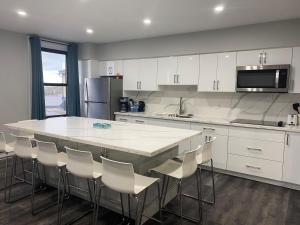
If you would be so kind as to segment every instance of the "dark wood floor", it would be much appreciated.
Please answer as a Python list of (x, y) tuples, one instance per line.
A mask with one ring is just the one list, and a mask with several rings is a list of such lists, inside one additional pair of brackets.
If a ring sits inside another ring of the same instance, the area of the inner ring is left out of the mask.
[[(217, 173), (216, 176), (216, 204), (212, 206), (205, 205), (203, 211), (203, 219), (202, 224), (207, 225), (300, 225), (300, 192), (236, 177)], [(56, 223), (56, 208), (51, 208), (33, 217), (30, 212), (30, 199), (25, 199), (13, 204), (5, 204), (3, 201), (3, 192), (0, 192), (0, 225), (48, 225)], [(66, 209), (68, 209), (63, 218), (64, 221), (69, 218), (87, 209), (88, 204), (80, 199), (73, 199), (66, 202)], [(98, 222), (99, 225), (114, 225), (120, 223), (120, 216), (112, 212), (106, 211), (102, 218)], [(187, 199), (184, 202), (184, 212), (190, 215), (197, 215), (197, 205), (193, 200)], [(181, 223), (177, 217), (167, 214), (163, 214), (164, 225), (175, 225)], [(194, 178), (184, 182), (184, 191), (188, 193), (195, 193), (195, 187)], [(55, 200), (55, 192), (50, 192), (37, 196), (42, 202)], [(76, 223), (78, 225), (88, 225), (91, 218), (87, 217)], [(23, 186), (18, 191), (21, 195), (27, 188)], [(175, 207), (179, 204), (174, 200), (169, 207)], [(147, 222), (146, 225), (158, 224), (153, 222)], [(205, 173), (205, 180), (208, 181), (208, 174)], [(186, 221), (183, 224), (194, 224)]]

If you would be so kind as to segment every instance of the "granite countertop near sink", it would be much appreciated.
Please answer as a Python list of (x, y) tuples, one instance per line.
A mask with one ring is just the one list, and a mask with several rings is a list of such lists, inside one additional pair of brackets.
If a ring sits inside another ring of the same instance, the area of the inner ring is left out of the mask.
[(259, 129), (273, 130), (289, 132), (299, 132), (300, 134), (300, 126), (287, 126), (283, 127), (269, 126), (259, 125), (247, 124), (235, 123), (231, 123), (229, 119), (215, 118), (211, 118), (207, 117), (199, 116), (196, 115), (191, 118), (185, 118), (171, 117), (167, 115), (169, 114), (157, 113), (151, 114), (143, 112), (115, 112), (115, 115), (131, 116), (149, 118), (161, 119), (177, 121), (190, 122), (203, 123), (217, 125), (236, 127), (254, 128)]

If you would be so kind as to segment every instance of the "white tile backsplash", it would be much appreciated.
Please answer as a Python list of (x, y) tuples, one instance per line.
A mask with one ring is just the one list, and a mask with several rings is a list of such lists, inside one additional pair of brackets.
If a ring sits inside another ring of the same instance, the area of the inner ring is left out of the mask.
[(174, 86), (167, 86), (169, 87), (164, 87), (158, 92), (125, 92), (125, 95), (136, 100), (143, 100), (146, 104), (146, 112), (150, 114), (163, 113), (178, 113), (179, 105), (179, 98), (183, 97), (184, 101), (185, 113), (190, 113), (196, 116), (232, 120), (238, 118), (271, 121), (286, 121), (288, 113), (297, 113), (292, 109), (292, 104), (296, 102), (300, 102), (300, 94), (289, 94), (267, 93), (201, 93), (197, 92), (195, 87), (190, 87), (186, 86), (182, 87)]

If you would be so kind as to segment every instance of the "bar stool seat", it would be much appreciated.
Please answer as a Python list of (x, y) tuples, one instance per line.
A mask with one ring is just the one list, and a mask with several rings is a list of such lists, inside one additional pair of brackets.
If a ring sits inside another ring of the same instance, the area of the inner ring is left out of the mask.
[(94, 161), (93, 162), (93, 178), (96, 179), (100, 178), (102, 175), (102, 164), (100, 162)]
[(156, 182), (158, 182), (159, 179), (157, 178), (148, 177), (138, 174), (135, 173), (134, 176), (135, 180), (134, 189), (134, 194), (138, 194), (140, 193), (150, 186)]
[[(133, 196), (136, 200), (136, 204), (135, 225), (141, 224), (143, 216), (156, 221), (161, 222), (158, 220), (147, 216), (143, 214), (146, 199), (148, 190), (153, 184), (157, 183), (157, 193), (159, 201), (158, 202), (158, 209), (160, 213), (160, 197), (159, 179), (145, 176), (138, 174), (134, 172), (133, 164), (111, 160), (107, 158), (101, 156), (103, 168), (102, 182), (104, 185), (99, 190), (98, 197), (97, 212), (101, 201), (101, 192), (104, 187), (108, 188), (119, 193), (120, 195), (121, 204), (123, 219), (123, 221), (125, 217), (124, 204), (123, 206), (122, 194), (126, 194), (128, 199), (128, 215), (131, 220), (131, 203), (130, 197)], [(138, 214), (140, 197), (144, 193), (141, 208), (141, 212), (139, 216)]]
[(153, 171), (169, 176), (179, 179), (181, 179), (183, 176), (182, 171), (182, 163), (178, 162), (174, 160), (169, 159), (160, 165), (156, 167), (151, 169), (151, 171)]
[[(201, 221), (202, 215), (201, 199), (201, 194), (199, 188), (199, 174), (195, 171), (197, 171), (197, 164), (196, 157), (197, 153), (202, 146), (197, 146), (199, 147), (191, 151), (186, 152), (181, 163), (177, 161), (169, 159), (160, 165), (149, 170), (154, 171), (162, 175), (163, 175), (163, 180), (162, 195), (162, 207), (164, 211), (174, 214), (180, 217), (181, 224), (183, 224), (183, 219), (186, 219), (190, 221), (198, 223)], [(198, 196), (197, 196), (199, 215), (199, 219), (193, 218), (183, 215), (182, 202), (182, 195), (185, 196), (182, 192), (182, 183), (183, 179), (190, 177), (196, 173), (197, 192)], [(180, 202), (179, 203), (179, 214), (176, 212), (165, 208), (165, 201), (168, 189), (169, 182), (169, 178), (174, 178), (178, 181), (177, 194), (179, 197)]]
[(60, 167), (66, 166), (67, 162), (67, 154), (65, 152), (62, 152), (58, 153), (58, 155), (57, 166)]

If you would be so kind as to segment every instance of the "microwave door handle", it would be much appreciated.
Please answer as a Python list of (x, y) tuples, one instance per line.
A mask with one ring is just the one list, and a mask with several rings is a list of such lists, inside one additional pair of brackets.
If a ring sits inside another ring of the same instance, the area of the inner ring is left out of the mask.
[(279, 80), (280, 70), (278, 70), (280, 69), (276, 70), (275, 79), (275, 88), (279, 88)]

